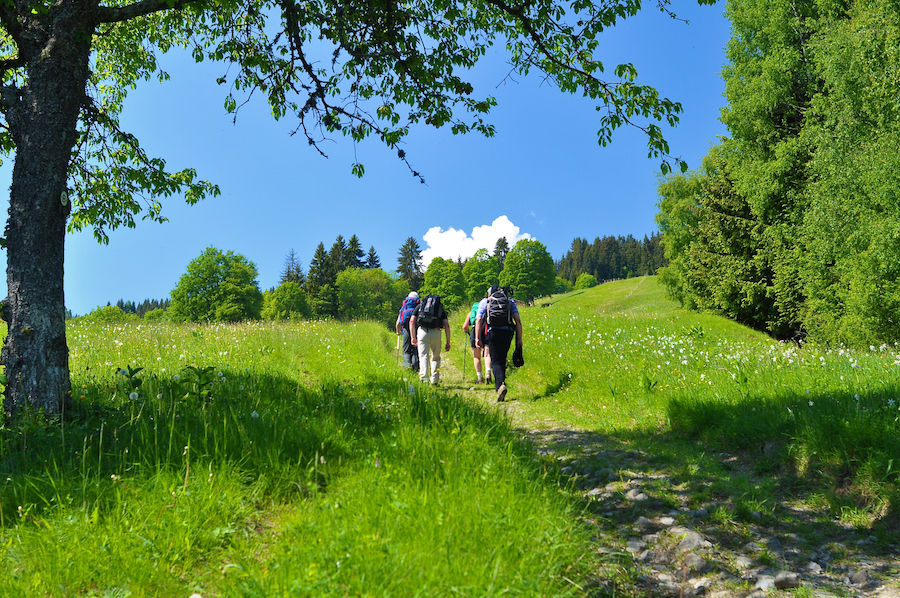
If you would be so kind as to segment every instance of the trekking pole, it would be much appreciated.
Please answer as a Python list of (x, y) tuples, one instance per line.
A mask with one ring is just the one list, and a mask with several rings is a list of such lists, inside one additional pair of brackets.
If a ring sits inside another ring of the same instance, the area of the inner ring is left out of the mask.
[(467, 381), (466, 378), (466, 362), (468, 358), (467, 352), (468, 346), (468, 335), (463, 330), (464, 334), (463, 349), (464, 349), (461, 353), (463, 361), (463, 384), (465, 385)]

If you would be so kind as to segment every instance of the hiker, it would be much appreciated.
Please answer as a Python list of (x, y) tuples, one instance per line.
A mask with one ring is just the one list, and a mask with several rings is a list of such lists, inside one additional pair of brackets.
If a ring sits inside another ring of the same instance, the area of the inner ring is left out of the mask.
[(491, 360), (491, 370), (494, 376), (495, 389), (497, 393), (497, 402), (506, 400), (507, 390), (505, 379), (509, 349), (514, 337), (516, 341), (516, 351), (521, 353), (523, 330), (517, 304), (512, 300), (510, 288), (493, 285), (489, 290), (489, 295), (480, 305), (476, 319), (476, 347), (486, 347)]
[[(486, 301), (487, 295), (480, 301), (473, 303), (469, 316), (465, 321), (463, 325), (463, 331), (468, 333), (473, 355), (474, 366), (477, 376), (477, 383), (491, 383), (491, 364), (489, 354), (482, 348), (476, 346), (476, 341), (475, 326), (478, 310), (482, 302)], [(483, 374), (482, 365), (484, 361), (484, 371), (487, 375), (486, 381)]]
[(418, 348), (419, 370), (419, 377), (424, 382), (429, 382), (429, 369), (431, 384), (438, 384), (440, 380), (441, 330), (443, 328), (446, 334), (446, 341), (445, 350), (449, 351), (451, 344), (451, 334), (448, 316), (438, 295), (429, 295), (422, 299), (412, 314), (409, 325), (412, 344)]
[(413, 312), (419, 303), (419, 294), (415, 291), (411, 291), (401, 306), (395, 326), (397, 333), (402, 338), (403, 362), (403, 366), (415, 371), (419, 371), (419, 365), (418, 352), (411, 340), (409, 323)]

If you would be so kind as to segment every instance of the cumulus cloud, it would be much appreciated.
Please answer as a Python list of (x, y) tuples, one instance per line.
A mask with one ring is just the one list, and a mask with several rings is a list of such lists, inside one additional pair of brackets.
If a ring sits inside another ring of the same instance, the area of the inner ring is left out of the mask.
[(433, 258), (438, 257), (455, 260), (460, 257), (464, 260), (472, 256), (478, 249), (486, 248), (492, 253), (498, 238), (505, 237), (511, 249), (520, 239), (533, 239), (528, 233), (520, 233), (520, 228), (512, 223), (507, 216), (503, 215), (494, 220), (490, 225), (475, 226), (469, 236), (465, 231), (451, 228), (446, 231), (439, 227), (430, 228), (423, 237), (428, 247), (422, 251), (423, 264), (426, 268)]

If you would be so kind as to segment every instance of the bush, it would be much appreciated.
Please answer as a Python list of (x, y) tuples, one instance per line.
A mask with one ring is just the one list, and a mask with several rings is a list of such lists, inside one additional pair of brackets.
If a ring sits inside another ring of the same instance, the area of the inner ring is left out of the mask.
[(85, 320), (98, 323), (114, 323), (134, 321), (140, 321), (140, 318), (134, 313), (125, 312), (117, 306), (111, 305), (98, 307), (88, 314), (81, 317)]
[(598, 284), (596, 279), (593, 275), (586, 273), (581, 273), (576, 280), (575, 285), (575, 289), (579, 290), (592, 288)]
[(278, 288), (263, 293), (263, 305), (261, 317), (267, 320), (306, 319), (311, 318), (312, 310), (307, 295), (299, 285), (291, 281), (282, 283)]

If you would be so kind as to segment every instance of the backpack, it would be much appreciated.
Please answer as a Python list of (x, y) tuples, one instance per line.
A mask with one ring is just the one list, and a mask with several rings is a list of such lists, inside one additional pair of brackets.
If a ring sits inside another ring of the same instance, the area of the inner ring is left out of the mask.
[(478, 309), (480, 302), (474, 302), (470, 312), (469, 317), (470, 326), (474, 326), (476, 322)]
[(403, 328), (408, 328), (410, 319), (415, 309), (419, 305), (419, 300), (415, 298), (407, 298), (403, 303), (400, 312), (400, 320)]
[(499, 327), (510, 326), (513, 322), (510, 296), (511, 292), (510, 287), (500, 287), (487, 298), (487, 303), (485, 312), (486, 316), (487, 325), (493, 327)]
[(436, 295), (427, 295), (422, 301), (417, 317), (417, 325), (424, 328), (437, 328), (441, 326), (443, 313), (440, 296)]

